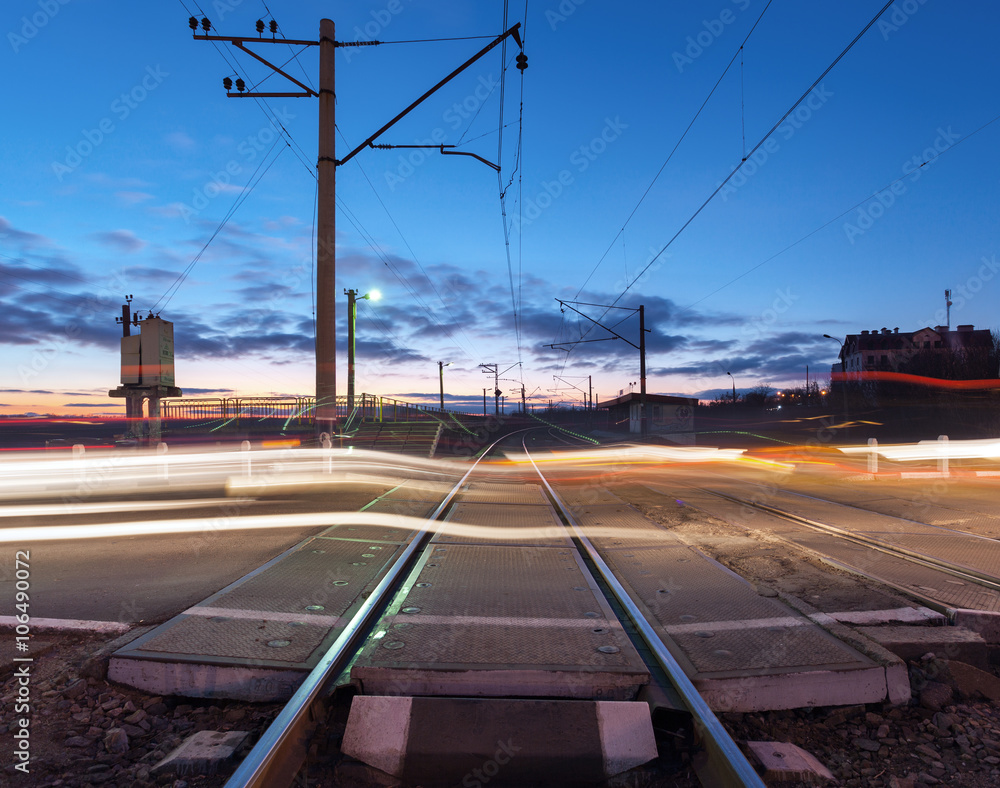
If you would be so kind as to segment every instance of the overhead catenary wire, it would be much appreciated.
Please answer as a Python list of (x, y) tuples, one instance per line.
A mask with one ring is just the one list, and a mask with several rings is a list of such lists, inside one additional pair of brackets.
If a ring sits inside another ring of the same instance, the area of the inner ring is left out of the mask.
[[(463, 351), (471, 358), (475, 358), (477, 354), (473, 343), (461, 326), (461, 322), (452, 314), (451, 308), (439, 291), (433, 280), (424, 268), (402, 231), (358, 159), (354, 158), (354, 162), (361, 173), (410, 254), (411, 259), (420, 271), (428, 285), (453, 323), (459, 326), (459, 330), (468, 345)], [(434, 312), (421, 298), (418, 303), (427, 314), (432, 324), (441, 326)], [(448, 328), (443, 326), (449, 339), (461, 345)], [(388, 256), (384, 256), (383, 261), (390, 269), (394, 268)], [(346, 144), (346, 139), (338, 126), (337, 131)], [(404, 277), (397, 274), (397, 279), (404, 282)], [(415, 291), (411, 289), (411, 293), (415, 295)]]
[(631, 289), (674, 242), (743, 166), (745, 162), (767, 141), (789, 116), (812, 92), (827, 75), (891, 6), (895, 0), (889, 0), (885, 4), (830, 64), (812, 83), (771, 128), (767, 131), (747, 154), (747, 158), (737, 164), (725, 178), (709, 195), (656, 254), (647, 263), (615, 299), (611, 305), (617, 304)]
[(956, 147), (1000, 120), (999, 114), (968, 134), (960, 138), (948, 147), (936, 153), (924, 161), (912, 171), (895, 178), (871, 194), (856, 202), (851, 206), (769, 257), (744, 271), (740, 274), (714, 290), (683, 308), (678, 314), (683, 314), (699, 304), (785, 253), (848, 214), (905, 179), (913, 177), (913, 173), (919, 170), (952, 150)]
[(421, 43), (470, 40), (489, 39), (495, 38), (495, 35), (482, 35), (478, 36), (448, 37), (437, 38), (417, 39), (390, 41), (384, 41), (380, 40), (378, 44), (398, 44)]
[(673, 147), (621, 227), (584, 282), (577, 291), (573, 298), (578, 298), (614, 246), (618, 238), (623, 232), (645, 200), (680, 146), (685, 139), (726, 76), (740, 54), (742, 49), (754, 32), (773, 1), (769, 0), (744, 39), (739, 48), (734, 54), (676, 142)]
[[(521, 381), (523, 386), (523, 356), (521, 334), (520, 297), (520, 265), (518, 275), (518, 283), (516, 287), (510, 248), (510, 227), (507, 216), (506, 194), (516, 175), (520, 170), (520, 159), (523, 124), (523, 69), (519, 69), (521, 74), (522, 97), (519, 109), (519, 131), (517, 148), (508, 183), (504, 187), (502, 171), (497, 171), (501, 219), (504, 237), (504, 244), (511, 300), (513, 324), (516, 344), (519, 369), (522, 373)], [(506, 38), (501, 46), (501, 69), (499, 99), (498, 146), (497, 161), (502, 164), (503, 158), (503, 140), (506, 75), (509, 66), (506, 55)], [(503, 29), (507, 29), (509, 15), (508, 0), (505, 0), (503, 7)], [(520, 240), (522, 227), (519, 223), (518, 236)], [(524, 41), (524, 31), (522, 30), (522, 45)], [(520, 209), (520, 197), (518, 203)]]

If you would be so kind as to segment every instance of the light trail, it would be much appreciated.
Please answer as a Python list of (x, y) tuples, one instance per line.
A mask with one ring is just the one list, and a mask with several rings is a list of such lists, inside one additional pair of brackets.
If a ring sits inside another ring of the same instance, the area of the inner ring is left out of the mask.
[(167, 509), (199, 508), (217, 506), (239, 506), (249, 503), (251, 499), (217, 498), (205, 499), (142, 501), (86, 503), (23, 505), (13, 505), (0, 507), (0, 517), (69, 516), (88, 514), (105, 514), (115, 512), (157, 511)]
[[(490, 540), (541, 541), (566, 537), (563, 526), (527, 527), (504, 527), (473, 525), (452, 521), (429, 523), (426, 518), (371, 512), (326, 512), (297, 514), (221, 516), (217, 517), (54, 526), (19, 527), (0, 529), (0, 543), (8, 544), (187, 534), (210, 532), (231, 532), (270, 529), (367, 525), (402, 529), (408, 531), (424, 529), (446, 536)], [(649, 529), (626, 529), (609, 527), (588, 530), (596, 536), (651, 539), (658, 533)], [(664, 540), (671, 538), (664, 533)]]
[(1000, 440), (992, 439), (978, 439), (980, 440), (943, 441), (933, 440), (910, 444), (840, 447), (840, 451), (849, 455), (865, 455), (874, 452), (888, 460), (899, 461), (925, 461), (943, 459), (974, 459), (993, 460), (1000, 459)]

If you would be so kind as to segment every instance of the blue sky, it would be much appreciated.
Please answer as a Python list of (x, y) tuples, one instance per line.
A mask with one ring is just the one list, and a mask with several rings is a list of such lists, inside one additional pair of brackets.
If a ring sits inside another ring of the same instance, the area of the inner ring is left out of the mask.
[[(950, 323), (996, 329), (1000, 163), (997, 51), (998, 6), (989, 2), (897, 0), (693, 220), (691, 216), (884, 5), (878, 0), (846, 0), (835, 5), (776, 0), (719, 0), (679, 3), (531, 0), (509, 5), (509, 24), (521, 21), (529, 67), (521, 77), (507, 45), (502, 143), (499, 138), (502, 55), (498, 47), (382, 136), (382, 143), (443, 142), (500, 164), (501, 175), (472, 158), (409, 150), (365, 150), (338, 170), (338, 342), (345, 347), (346, 288), (383, 291), (383, 300), (359, 308), (357, 390), (414, 401), (436, 401), (441, 360), (450, 402), (481, 407), (485, 362), (511, 368), (502, 387), (509, 395), (523, 384), (536, 402), (580, 398), (569, 386), (591, 375), (596, 397), (614, 396), (638, 378), (638, 353), (622, 341), (580, 343), (569, 352), (544, 346), (579, 339), (587, 325), (554, 299), (646, 309), (649, 391), (710, 397), (730, 387), (729, 370), (743, 390), (762, 382), (779, 388), (828, 374), (838, 346), (823, 337), (885, 327), (911, 330), (944, 322), (944, 289), (955, 291)], [(318, 115), (314, 98), (227, 99), (221, 81), (227, 74), (257, 84), (269, 71), (242, 52), (191, 39), (187, 10), (210, 17), (218, 34), (253, 36), (256, 19), (276, 19), (285, 38), (315, 39), (323, 15), (336, 22), (338, 40), (400, 41), (497, 35), (504, 25), (502, 1), (260, 2), (9, 0), (0, 15), (6, 108), (0, 174), (0, 413), (116, 411), (106, 392), (118, 384), (118, 316), (123, 295), (175, 322), (177, 381), (187, 395), (312, 394), (312, 250)], [(341, 48), (336, 56), (338, 155), (342, 156), (482, 46), (486, 39)], [(316, 86), (317, 52), (309, 47), (287, 65), (291, 75)], [(281, 65), (300, 49), (261, 43), (255, 50)], [(636, 318), (610, 312), (620, 334), (637, 337)], [(509, 259), (501, 215), (500, 186), (506, 187)], [(346, 358), (341, 350), (337, 388), (346, 390)], [(274, 75), (261, 89), (287, 90)], [(198, 258), (174, 293), (170, 286)]]

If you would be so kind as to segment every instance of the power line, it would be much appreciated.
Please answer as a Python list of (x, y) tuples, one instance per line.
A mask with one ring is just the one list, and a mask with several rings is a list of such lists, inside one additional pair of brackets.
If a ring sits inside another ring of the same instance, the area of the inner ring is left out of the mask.
[[(787, 118), (811, 93), (821, 81), (853, 47), (896, 0), (889, 0), (832, 62), (788, 109), (784, 114), (766, 133), (750, 151), (747, 157), (749, 159), (781, 125)], [(660, 250), (655, 256), (651, 258), (638, 274), (615, 299), (612, 306), (622, 299), (652, 265), (673, 243), (742, 167), (746, 160), (744, 158), (712, 192)]]
[(419, 43), (451, 41), (476, 40), (481, 39), (491, 39), (495, 37), (491, 35), (483, 35), (481, 36), (450, 37), (438, 38), (420, 39), (389, 41), (379, 41), (379, 44), (396, 44)]
[(165, 309), (191, 271), (201, 258), (208, 247), (221, 231), (274, 163), (279, 157), (284, 148), (279, 148), (277, 154), (273, 157), (259, 177), (253, 180), (277, 145), (279, 139), (276, 139), (262, 159), (241, 192), (237, 197), (212, 234), (188, 265), (153, 305), (152, 310), (155, 310), (162, 300), (163, 304), (161, 309)]
[[(913, 177), (913, 171), (901, 175), (854, 204), (831, 219), (769, 257), (740, 274), (701, 298), (685, 307), (678, 314), (683, 314), (699, 304), (773, 260), (819, 232), (849, 213), (906, 178)], [(913, 170), (916, 171), (937, 159), (999, 120), (999, 114), (972, 132), (959, 139), (947, 148), (936, 153)]]
[[(359, 161), (355, 158), (355, 162), (389, 220), (393, 225), (411, 256), (412, 260), (420, 271), (429, 286), (454, 323), (461, 326), (460, 321), (456, 320), (448, 304), (441, 295), (431, 278), (423, 267), (402, 231), (382, 199), (371, 180)], [(462, 328), (460, 328), (461, 333), (468, 345), (466, 351), (471, 359), (475, 357), (475, 347), (471, 340)], [(425, 303), (420, 303), (434, 325), (441, 325), (437, 320), (432, 309)], [(458, 344), (451, 332), (446, 329), (447, 336)], [(347, 141), (338, 126), (337, 130), (346, 145)], [(383, 261), (387, 265), (392, 268), (389, 258), (385, 257)], [(402, 277), (397, 276), (402, 282)]]
[(684, 140), (729, 71), (732, 67), (737, 57), (742, 55), (743, 48), (761, 21), (773, 0), (769, 0), (766, 5), (736, 52), (731, 59), (713, 86), (651, 181), (600, 259), (573, 297), (577, 299), (614, 246), (618, 238), (624, 231), (642, 204)]

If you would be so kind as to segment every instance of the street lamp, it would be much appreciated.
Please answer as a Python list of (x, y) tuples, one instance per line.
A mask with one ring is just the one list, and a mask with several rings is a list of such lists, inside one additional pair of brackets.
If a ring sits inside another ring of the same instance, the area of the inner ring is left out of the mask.
[(849, 421), (848, 408), (847, 381), (846, 370), (846, 354), (843, 342), (838, 339), (825, 333), (822, 337), (830, 339), (838, 343), (841, 347), (841, 352), (840, 356), (841, 362), (841, 378), (840, 383), (842, 388), (844, 404), (844, 415), (845, 421)]
[(726, 374), (731, 378), (732, 382), (732, 393), (734, 413), (736, 409), (736, 397), (735, 384), (735, 380), (731, 373), (727, 371)]
[[(355, 395), (355, 328), (357, 313), (357, 304), (358, 290), (345, 289), (344, 293), (348, 296), (348, 371), (347, 394), (347, 406), (349, 411), (353, 411)], [(378, 301), (381, 297), (379, 290), (373, 290), (360, 297), (364, 299)]]
[(452, 362), (446, 362), (438, 361), (439, 367), (440, 393), (440, 406), (441, 410), (444, 410), (444, 398), (443, 375), (443, 367), (452, 365)]

